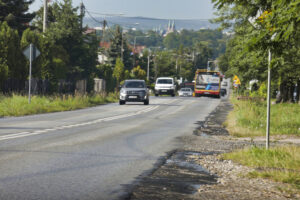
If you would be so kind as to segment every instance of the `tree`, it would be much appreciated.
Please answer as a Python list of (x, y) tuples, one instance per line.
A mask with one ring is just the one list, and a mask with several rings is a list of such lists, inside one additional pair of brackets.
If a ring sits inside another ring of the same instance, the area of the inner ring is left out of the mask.
[(8, 25), (12, 28), (18, 30), (19, 34), (20, 34), (29, 26), (29, 22), (34, 18), (35, 14), (36, 13), (28, 13), (29, 6), (33, 3), (34, 0), (1, 0), (0, 5), (0, 22), (7, 22)]
[(108, 64), (99, 64), (101, 65), (97, 65), (97, 68), (96, 75), (100, 78), (104, 79), (106, 82), (106, 92), (113, 92), (115, 89), (116, 85), (115, 80), (113, 76), (113, 68)]
[(132, 72), (134, 80), (135, 79), (146, 79), (146, 71), (140, 68), (142, 67), (138, 66), (134, 68), (133, 68)]
[(121, 58), (125, 66), (125, 69), (131, 71), (132, 67), (133, 67), (132, 60), (130, 56), (131, 55), (131, 51), (128, 46), (127, 41), (122, 31), (121, 27), (117, 25), (115, 28), (114, 35), (111, 39), (110, 43), (111, 41), (110, 47), (108, 53), (111, 65), (114, 66), (116, 63), (117, 58)]
[(114, 68), (113, 73), (113, 77), (115, 78), (117, 82), (117, 86), (116, 90), (118, 91), (118, 88), (120, 83), (124, 78), (124, 65), (121, 59), (119, 58), (117, 58), (115, 67)]
[(24, 55), (22, 53), (20, 46), (20, 39), (17, 30), (10, 28), (6, 22), (0, 24), (0, 30), (1, 52), (0, 56), (2, 68), (3, 76), (8, 72), (8, 78), (14, 78), (20, 80), (25, 80), (27, 76), (27, 72), (26, 65), (22, 64), (26, 62), (25, 59)]
[[(228, 57), (228, 70), (229, 74), (238, 73), (246, 81), (242, 81), (243, 85), (250, 79), (256, 79), (261, 80), (261, 83), (265, 82), (267, 78), (266, 74), (267, 68), (267, 50), (271, 48), (272, 54), (272, 84), (280, 90), (281, 97), (278, 100), (278, 102), (292, 101), (293, 97), (292, 92), (296, 83), (299, 82), (300, 71), (299, 60), (299, 16), (298, 12), (300, 5), (300, 0), (286, 1), (279, 0), (271, 1), (260, 0), (256, 1), (213, 0), (216, 6), (219, 10), (219, 17), (214, 21), (222, 23), (224, 29), (230, 27), (234, 30), (235, 34), (231, 40), (232, 49), (228, 50), (225, 55)], [(254, 20), (259, 13), (261, 13), (260, 18)], [(249, 21), (256, 24), (253, 27)], [(229, 22), (236, 21), (235, 25)]]

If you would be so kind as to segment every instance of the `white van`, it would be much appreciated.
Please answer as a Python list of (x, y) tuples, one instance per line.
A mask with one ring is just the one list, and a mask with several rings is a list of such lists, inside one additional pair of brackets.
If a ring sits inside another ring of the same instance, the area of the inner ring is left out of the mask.
[(176, 92), (176, 86), (173, 78), (167, 77), (160, 77), (156, 79), (155, 88), (155, 96), (156, 96), (164, 94), (170, 95), (174, 97)]

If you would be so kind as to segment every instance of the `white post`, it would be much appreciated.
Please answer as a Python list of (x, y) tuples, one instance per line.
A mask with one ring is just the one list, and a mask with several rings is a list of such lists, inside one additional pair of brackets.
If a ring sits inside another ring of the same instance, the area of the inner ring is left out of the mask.
[(135, 65), (135, 52), (136, 40), (137, 36), (134, 37), (134, 41), (133, 54), (133, 67), (132, 65), (133, 69)]
[(43, 32), (45, 33), (47, 26), (47, 6), (48, 0), (44, 0), (44, 6), (43, 21)]
[(147, 80), (149, 80), (149, 75), (150, 61), (150, 54), (148, 54), (148, 58), (147, 71)]
[(32, 51), (32, 44), (30, 44), (30, 54), (29, 59), (30, 63), (29, 70), (29, 88), (28, 101), (30, 105), (31, 102), (31, 80), (32, 66), (32, 59), (33, 61), (32, 56), (33, 58)]
[(267, 99), (267, 118), (266, 135), (266, 149), (269, 149), (269, 145), (270, 131), (270, 102), (271, 94), (270, 96), (271, 92), (271, 51), (269, 48), (268, 54), (269, 52), (268, 61), (268, 82)]

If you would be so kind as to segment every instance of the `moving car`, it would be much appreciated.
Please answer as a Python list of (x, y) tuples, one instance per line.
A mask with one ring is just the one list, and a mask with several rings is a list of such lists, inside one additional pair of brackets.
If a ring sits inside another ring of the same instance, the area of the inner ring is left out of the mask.
[(193, 92), (191, 88), (181, 88), (178, 92), (179, 96), (193, 96)]
[(156, 79), (155, 90), (155, 96), (161, 95), (165, 94), (170, 95), (174, 97), (175, 95), (176, 90), (176, 86), (173, 78), (169, 77), (160, 77)]
[(127, 102), (143, 102), (145, 106), (149, 104), (149, 93), (148, 89), (144, 80), (125, 80), (125, 81), (120, 90), (119, 104), (122, 105), (126, 103)]

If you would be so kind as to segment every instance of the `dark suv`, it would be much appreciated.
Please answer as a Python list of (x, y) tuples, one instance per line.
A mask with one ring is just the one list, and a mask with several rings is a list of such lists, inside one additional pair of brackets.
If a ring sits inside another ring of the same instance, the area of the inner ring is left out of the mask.
[(149, 94), (148, 89), (144, 80), (125, 80), (125, 81), (120, 90), (119, 104), (122, 105), (126, 103), (127, 102), (144, 102), (144, 105), (148, 105), (149, 103)]

